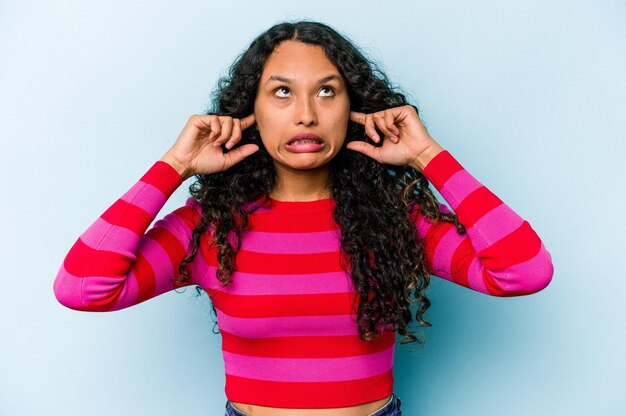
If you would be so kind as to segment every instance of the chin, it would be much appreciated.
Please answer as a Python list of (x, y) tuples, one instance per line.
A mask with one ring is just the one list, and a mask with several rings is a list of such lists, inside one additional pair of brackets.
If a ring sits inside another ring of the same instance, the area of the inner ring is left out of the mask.
[(282, 165), (289, 168), (299, 170), (308, 170), (320, 168), (326, 166), (330, 161), (330, 159), (323, 159), (323, 160), (318, 157), (312, 157), (308, 158), (301, 158), (301, 160), (297, 160), (281, 161)]

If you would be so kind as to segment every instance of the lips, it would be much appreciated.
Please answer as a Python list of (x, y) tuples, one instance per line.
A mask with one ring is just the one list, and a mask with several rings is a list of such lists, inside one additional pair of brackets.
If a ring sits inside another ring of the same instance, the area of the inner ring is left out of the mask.
[(314, 134), (310, 133), (301, 133), (291, 138), (285, 147), (289, 151), (295, 153), (306, 153), (317, 152), (324, 148), (325, 145), (323, 140), (318, 136)]

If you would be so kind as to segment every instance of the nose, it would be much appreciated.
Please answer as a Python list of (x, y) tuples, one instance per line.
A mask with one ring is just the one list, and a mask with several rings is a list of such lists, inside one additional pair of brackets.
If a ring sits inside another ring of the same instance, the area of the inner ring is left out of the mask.
[(302, 124), (305, 126), (309, 126), (317, 124), (317, 115), (314, 102), (307, 98), (296, 100), (295, 116), (294, 114), (296, 124)]

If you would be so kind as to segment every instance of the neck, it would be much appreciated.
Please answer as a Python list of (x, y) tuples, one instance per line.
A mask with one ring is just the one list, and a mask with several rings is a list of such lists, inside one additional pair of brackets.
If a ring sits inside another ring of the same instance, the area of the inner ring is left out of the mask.
[(300, 170), (287, 167), (276, 164), (275, 167), (277, 177), (276, 186), (270, 196), (274, 199), (282, 201), (310, 201), (328, 198), (332, 196), (329, 185), (330, 169), (328, 165), (313, 169)]

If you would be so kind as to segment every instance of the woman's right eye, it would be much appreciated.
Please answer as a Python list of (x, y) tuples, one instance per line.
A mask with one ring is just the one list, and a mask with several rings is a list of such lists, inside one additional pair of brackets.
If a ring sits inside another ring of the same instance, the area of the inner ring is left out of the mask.
[[(286, 87), (284, 86), (280, 86), (282, 87), (279, 87), (274, 91), (275, 93), (280, 90), (288, 90), (286, 91), (290, 90)], [(280, 96), (279, 96), (279, 98), (285, 98)]]

